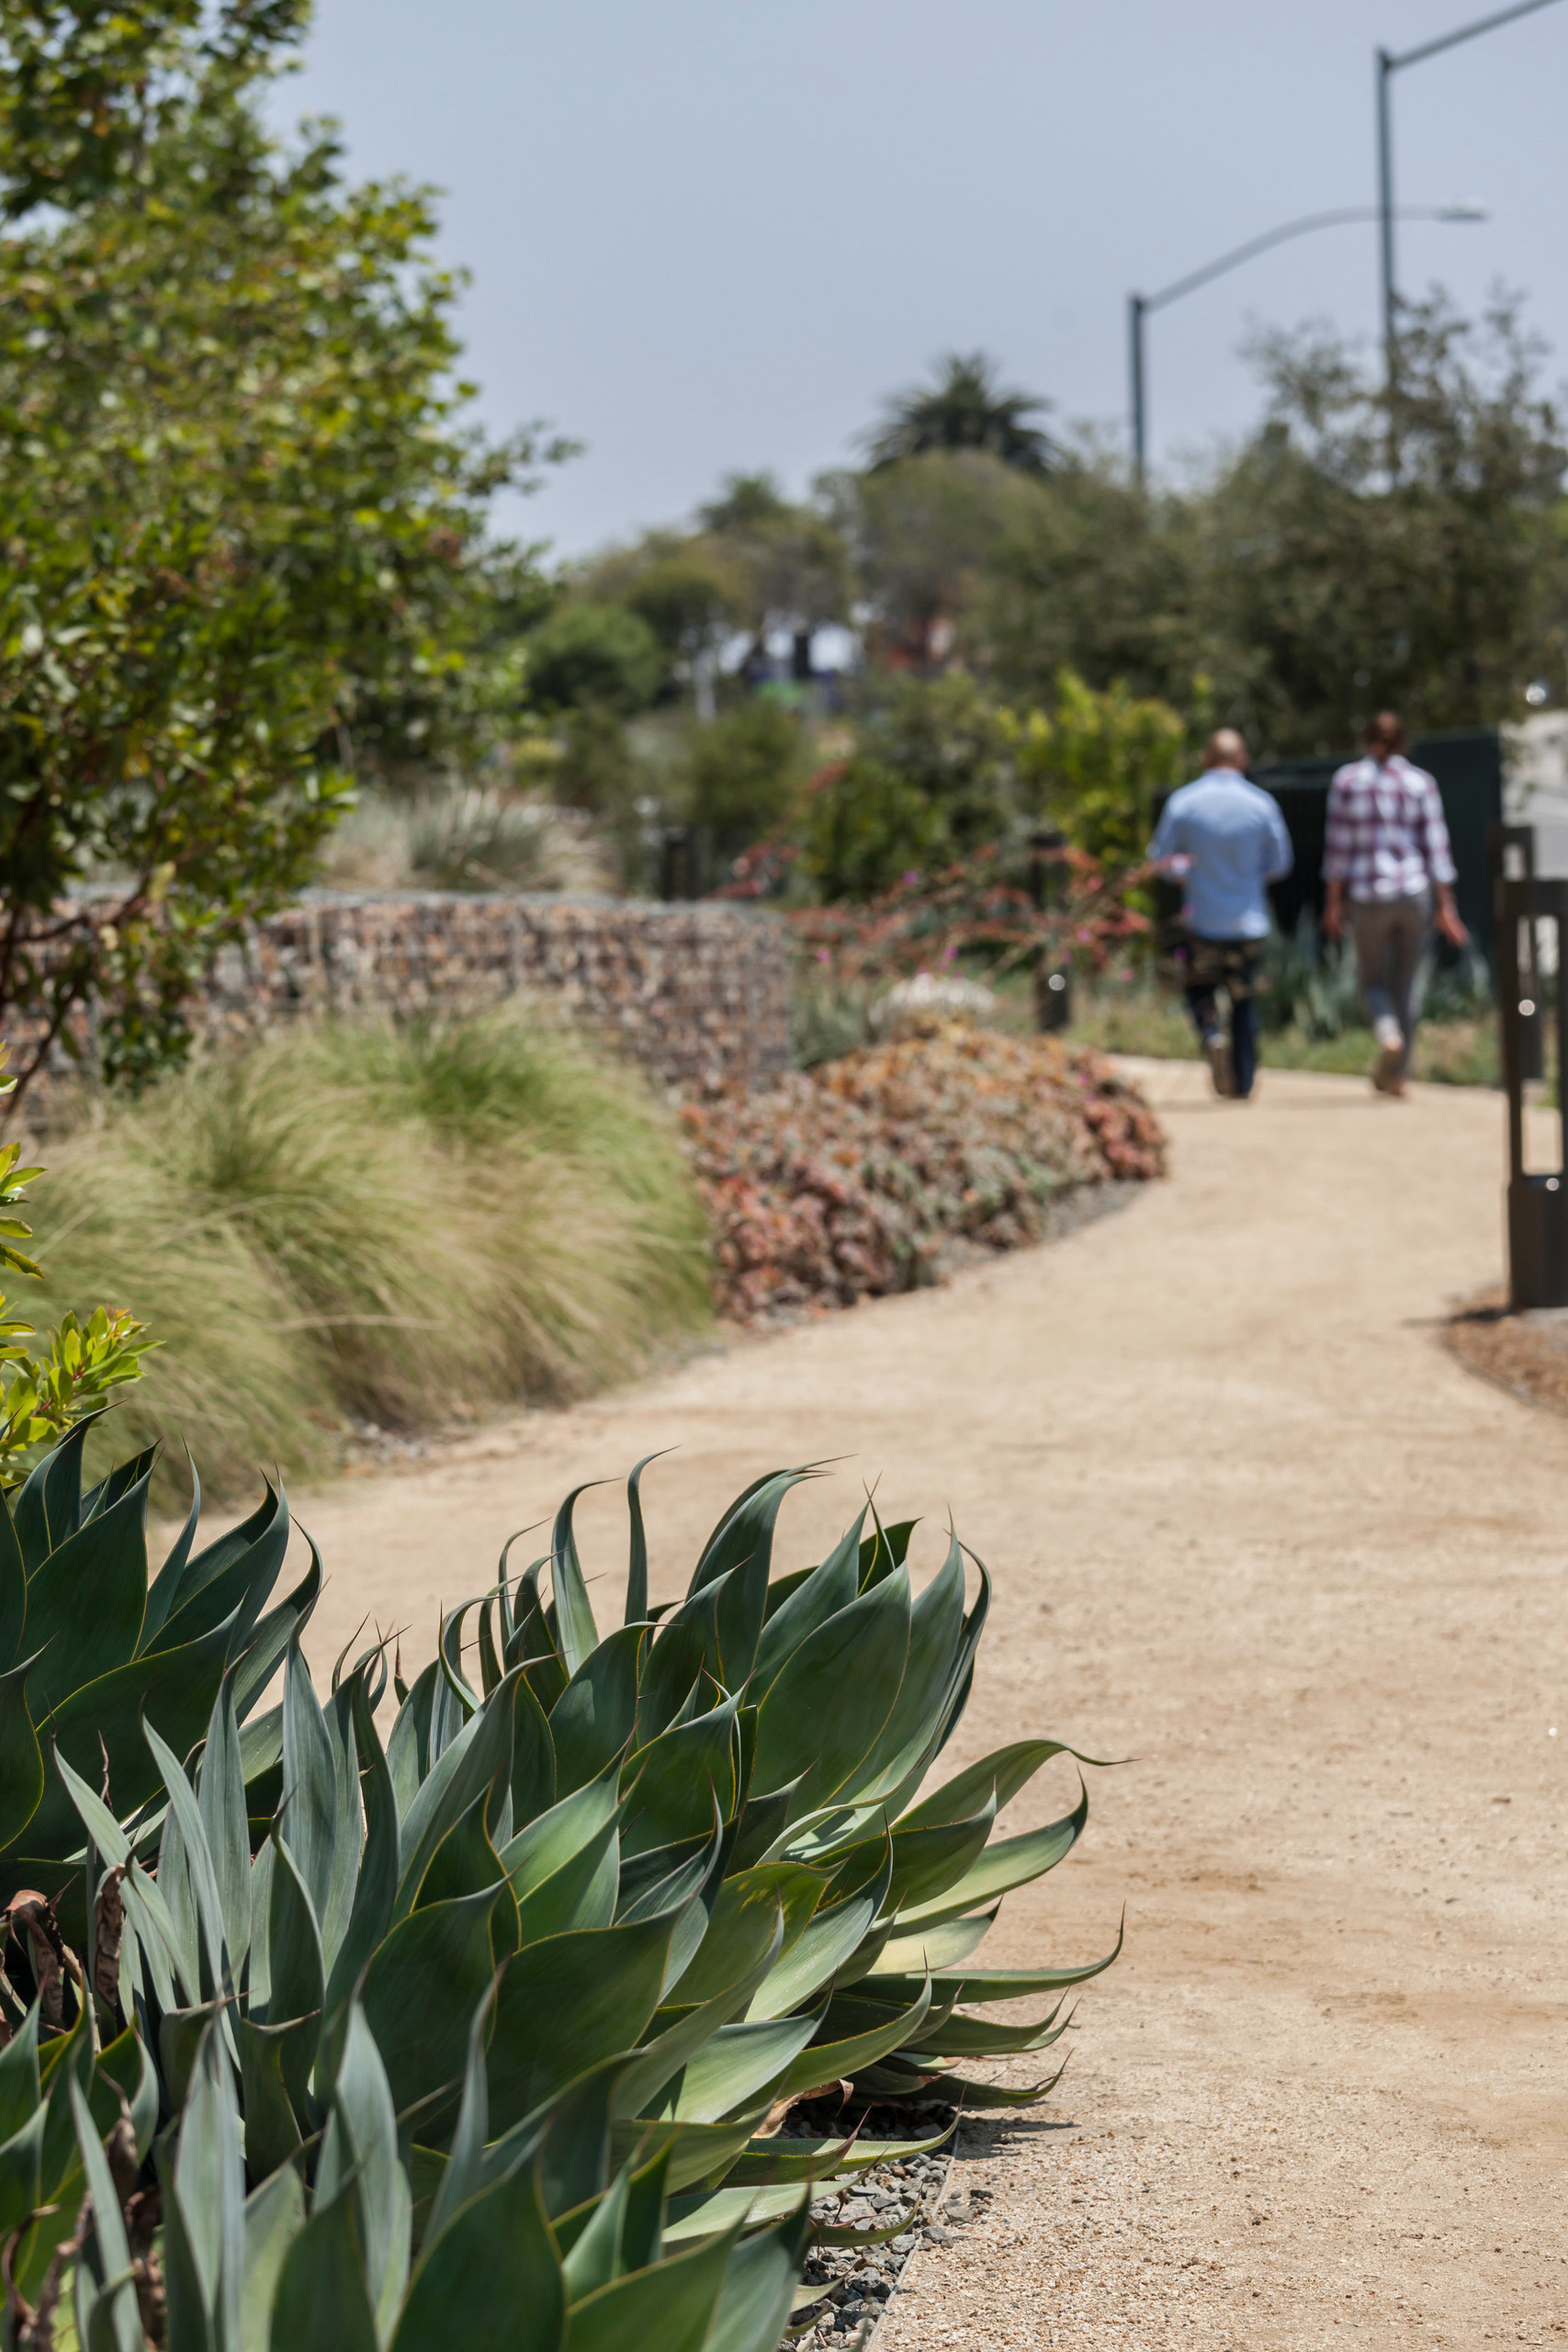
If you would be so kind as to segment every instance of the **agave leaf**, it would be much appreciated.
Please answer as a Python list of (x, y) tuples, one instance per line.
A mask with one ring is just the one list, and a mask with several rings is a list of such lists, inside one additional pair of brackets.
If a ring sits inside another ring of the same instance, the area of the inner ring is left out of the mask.
[(0, 2143), (6, 2142), (25, 2126), (39, 2105), (40, 2091), (39, 2052), (39, 2006), (36, 1998), (4, 2048), (0, 2050)]
[(618, 1773), (614, 1768), (599, 1779), (578, 1789), (521, 1828), (501, 1849), (501, 1860), (520, 1903), (598, 1837), (606, 1825), (616, 1822), (618, 1804)]
[[(42, 1654), (35, 1679), (33, 1702), (39, 1718), (61, 1704), (73, 1691), (126, 1664), (135, 1654), (147, 1597), (145, 1521), (147, 1484), (145, 1477), (99, 1519), (64, 1539), (33, 1575), (28, 1589), (28, 1639), (32, 1651)], [(83, 1606), (84, 1592), (91, 1590), (91, 1607)]]
[(763, 2187), (778, 2183), (827, 2180), (830, 2176), (851, 2177), (881, 2164), (903, 2160), (941, 2147), (951, 2136), (955, 2124), (932, 2137), (908, 2141), (753, 2139), (734, 2161), (726, 2175), (728, 2184)]
[[(160, 1777), (142, 1734), (142, 1718), (155, 1724), (174, 1749), (184, 1754), (201, 1737), (225, 1661), (226, 1635), (222, 1628), (183, 1649), (135, 1658), (72, 1693), (53, 1713), (53, 1748), (96, 1786), (101, 1777), (106, 1749), (116, 1810), (126, 1816), (154, 1792)], [(55, 1873), (81, 1845), (75, 1806), (59, 1777), (48, 1771), (41, 1800), (27, 1831), (28, 1867)], [(33, 1884), (51, 1885), (50, 1875), (34, 1876)]]
[(623, 1850), (633, 1855), (706, 1833), (716, 1801), (725, 1820), (732, 1815), (736, 1796), (734, 1742), (739, 1699), (731, 1696), (709, 1713), (664, 1733), (628, 1759), (622, 1777), (626, 1797), (622, 1831)]
[(336, 1778), (332, 1740), (296, 1637), (288, 1647), (284, 1681), (282, 1833), (309, 1895), (318, 1925), (323, 1928), (333, 1876), (336, 1815)]
[(855, 1600), (859, 1589), (859, 1555), (861, 1532), (866, 1514), (863, 1507), (856, 1521), (818, 1568), (806, 1571), (782, 1602), (767, 1615), (758, 1644), (750, 1683), (750, 1694), (760, 1703), (785, 1660), (812, 1632)]
[(418, 1909), (394, 1925), (369, 1964), (363, 1996), (366, 2018), (382, 2057), (399, 2113), (456, 2082), (463, 2075), (469, 2021), (494, 1973), (490, 1922), (494, 1893), (480, 1893)]
[(333, 2091), (334, 2113), (351, 2153), (367, 2278), (380, 2336), (389, 2335), (408, 2279), (411, 2250), (412, 2210), (408, 2178), (399, 2160), (398, 2129), (388, 2076), (360, 2005), (350, 2006), (347, 2031)]
[(105, 2139), (120, 2120), (122, 2093), (130, 2114), (139, 2162), (144, 2162), (152, 2145), (159, 2113), (159, 2086), (147, 2049), (135, 2027), (128, 2027), (98, 2054), (89, 2100)]
[(251, 1853), (243, 1758), (233, 1696), (233, 1670), (223, 1677), (209, 1724), (200, 1772), (198, 1809), (211, 1861), (222, 1927), (233, 1974), (237, 1979), (249, 1947), (251, 1929)]
[(586, 1482), (569, 1494), (558, 1512), (552, 1535), (550, 1566), (558, 1625), (560, 1654), (569, 1676), (574, 1675), (595, 1648), (599, 1638), (573, 1533), (573, 1510), (578, 1497), (597, 1482)]
[[(443, 1840), (423, 1878), (415, 1908), (485, 1891), (500, 1891), (506, 1878), (498, 1853), (485, 1828), (486, 1793), (481, 1792)], [(515, 1936), (502, 1936), (499, 1940), (508, 1951), (515, 1947)], [(500, 1920), (492, 1918), (492, 1938), (498, 1935)]]
[(392, 2341), (391, 2352), (448, 2352), (456, 2325), (474, 2346), (506, 2346), (509, 2352), (558, 2352), (565, 2336), (565, 2298), (562, 2276), (532, 2164), (523, 2164), (468, 2200), (426, 2242)]
[(602, 1929), (562, 1934), (526, 1948), (512, 1962), (498, 1995), (488, 2070), (492, 2128), (504, 2131), (588, 2071), (640, 2042), (658, 2004), (674, 1925), (669, 1917)]
[(1013, 2026), (964, 2016), (952, 2015), (933, 2031), (929, 2024), (920, 2030), (918, 2048), (912, 2047), (908, 2053), (914, 2064), (928, 2056), (943, 2058), (988, 2056), (1032, 2051), (1050, 2046), (1066, 2031), (1066, 2021), (1058, 2027), (1055, 2022), (1062, 2007), (1060, 1999), (1043, 2018)]
[(928, 1984), (908, 2009), (852, 2035), (839, 2040), (812, 2045), (793, 2061), (775, 2089), (775, 2098), (794, 2096), (822, 2084), (848, 2077), (852, 2079), (916, 2035), (931, 2013), (931, 1995)]
[(304, 2190), (299, 2173), (292, 2164), (283, 2164), (251, 2194), (244, 2206), (244, 2263), (239, 2352), (269, 2352), (272, 2309), (286, 2255), (305, 2223)]
[[(104, 2283), (94, 2298), (88, 2319), (88, 2343), (114, 2347), (114, 2352), (143, 2352), (143, 2341), (130, 2272), (130, 2258), (120, 2206), (96, 2123), (78, 2085), (73, 2080), (68, 2086), (88, 2191), (93, 2200), (93, 2225)], [(78, 2287), (88, 2274), (79, 2256), (77, 2267)]]
[(739, 1996), (739, 1985), (750, 1979), (763, 1955), (787, 1953), (807, 1929), (827, 1883), (825, 1874), (776, 1863), (726, 1878), (720, 1887), (702, 1942), (681, 1980), (682, 2003), (701, 2003), (728, 1993)]
[(905, 1564), (917, 1521), (905, 1521), (885, 1527), (873, 1501), (874, 1534), (863, 1542), (860, 1550), (861, 1589), (866, 1589)]
[(624, 1621), (627, 1625), (646, 1622), (648, 1615), (648, 1551), (640, 1496), (640, 1479), (643, 1471), (666, 1449), (637, 1461), (627, 1480), (627, 1498), (630, 1532), (626, 1597)]
[(518, 1904), (518, 1936), (522, 1947), (575, 1929), (608, 1928), (615, 1918), (619, 1876), (618, 1823), (613, 1811), (597, 1830), (550, 1875), (537, 1882)]
[(489, 2110), (485, 2046), (495, 1989), (493, 1984), (475, 2008), (470, 2023), (461, 2098), (451, 2148), (434, 2199), (425, 2230), (426, 2238), (433, 2242), (457, 2213), (482, 2186), (485, 2148), (489, 2136)]
[(938, 2076), (942, 2098), (951, 2098), (968, 2110), (976, 2111), (1020, 2108), (1035, 2104), (1045, 2098), (1060, 2081), (1066, 2067), (1031, 2086), (1014, 2086), (972, 2080), (944, 2071)]
[(513, 1760), (511, 1779), (512, 1819), (514, 1829), (524, 1826), (553, 1806), (557, 1800), (557, 1780), (554, 1744), (547, 1719), (525, 1670), (514, 1684), (513, 1717)]
[(231, 1528), (193, 1558), (189, 1554), (199, 1504), (199, 1487), (193, 1489), (192, 1509), (182, 1533), (167, 1557), (149, 1597), (147, 1640), (151, 1643), (175, 1611), (220, 1581), (226, 1572), (268, 1537), (282, 1516), (287, 1541), (287, 1505), (278, 1490), (266, 1480), (262, 1501), (247, 1519)]
[(398, 1807), (389, 1764), (375, 1726), (363, 1668), (357, 1668), (344, 1687), (350, 1696), (356, 1751), (363, 1769), (360, 1783), (365, 1809), (365, 1831), (349, 1916), (326, 1988), (326, 2007), (334, 2010), (355, 1984), (390, 1924), (400, 1871), (400, 1843)]
[[(631, 2165), (629, 2162), (615, 2176), (608, 2188), (592, 2208), (584, 2225), (572, 2240), (563, 2260), (563, 2273), (569, 2304), (609, 2283), (624, 2267), (618, 2259), (628, 2199)], [(555, 2227), (558, 2243), (565, 2234), (559, 2222)]]
[[(1112, 1950), (1100, 1960), (1075, 1967), (1042, 1970), (947, 1970), (932, 1977), (934, 1996), (962, 2002), (994, 2002), (1032, 1996), (1085, 1983), (1111, 1965), (1122, 1950), (1124, 1920)], [(873, 1976), (865, 1980), (865, 1989), (886, 2000), (908, 1998), (920, 1980), (916, 1975), (897, 1977)], [(940, 1928), (933, 1932), (932, 1942), (947, 1930)], [(920, 1940), (911, 1937), (906, 1950)]]
[(34, 1468), (10, 1500), (13, 1521), (29, 1579), (53, 1550), (74, 1533), (80, 1524), (81, 1462), (86, 1438), (102, 1413), (102, 1408), (75, 1424)]
[[(844, 1792), (863, 1803), (899, 1795), (911, 1774), (924, 1770), (931, 1743), (939, 1735), (953, 1668), (964, 1644), (964, 1573), (963, 1550), (953, 1537), (940, 1572), (911, 1602), (908, 1661), (895, 1704), (874, 1747), (845, 1785)], [(970, 1810), (976, 1813), (985, 1800), (981, 1797)], [(902, 1574), (901, 1562), (888, 1576)]]
[(355, 2202), (351, 2184), (317, 2210), (288, 2245), (280, 2267), (271, 2315), (270, 2352), (378, 2352), (376, 2323), (366, 2282), (355, 2224)]
[(818, 2013), (802, 2016), (722, 2026), (693, 2054), (679, 2075), (671, 2078), (661, 2094), (664, 2109), (678, 2121), (708, 2123), (726, 2120), (780, 2080), (822, 2021)]
[(37, 2103), (24, 2122), (0, 2141), (0, 2238), (9, 2239), (13, 2232), (19, 2231), (41, 2203), (41, 2167), (43, 2143), (49, 2110), (43, 2103)]
[(953, 1920), (914, 1936), (888, 1939), (863, 1977), (872, 1979), (913, 1977), (917, 1983), (929, 1970), (936, 1980), (937, 1973), (953, 1968), (971, 1957), (993, 1925), (998, 1905), (976, 1917)]
[(9, 1503), (0, 1494), (0, 1672), (8, 1671), (20, 1657), (25, 1632), (27, 1599), (27, 1571), (12, 1520)]
[(760, 1710), (755, 1784), (761, 1792), (799, 1779), (794, 1809), (797, 1815), (823, 1804), (847, 1783), (873, 1748), (896, 1703), (908, 1654), (911, 1606), (907, 1572), (900, 1569), (818, 1626), (784, 1662)]
[(513, 1668), (491, 1695), (435, 1758), (409, 1807), (400, 1828), (405, 1862), (394, 1905), (394, 1919), (400, 1920), (412, 1909), (423, 1874), (439, 1846), (479, 1794), (487, 1795), (491, 1821), (499, 1819), (502, 1801), (510, 1785), (513, 1711), (513, 1685), (522, 1669)]
[(232, 1623), (236, 1656), (247, 1646), (281, 1570), (289, 1539), (290, 1521), (285, 1495), (269, 1487), (265, 1500), (252, 1520), (195, 1557), (185, 1569), (155, 1641), (159, 1649), (180, 1645), (221, 1623)]
[(860, 1947), (885, 1899), (891, 1862), (887, 1856), (874, 1879), (844, 1900), (818, 1914), (768, 1976), (751, 2002), (748, 2014), (751, 2019), (777, 2017), (802, 2005), (844, 1968)]
[[(178, 2147), (173, 2168), (172, 2195), (188, 2244), (194, 2284), (217, 2344), (234, 2345), (240, 2335), (244, 2247), (243, 2189), (240, 2122), (228, 2057), (216, 2024), (209, 2024), (203, 2037), (180, 2123)], [(185, 2314), (176, 2311), (175, 2275), (170, 2271), (171, 2337), (194, 2334)]]
[(0, 1676), (0, 1851), (22, 1837), (39, 1810), (45, 1785), (44, 1763), (27, 1701), (27, 1683), (38, 1662), (35, 1656)]
[(551, 2097), (547, 2104), (485, 2151), (486, 2179), (501, 2177), (498, 2167), (509, 2169), (517, 2157), (505, 2153), (512, 2148), (535, 2161), (545, 2209), (552, 2223), (603, 2194), (612, 2175), (612, 2117), (625, 2063), (617, 2056), (597, 2065)]
[[(765, 1976), (783, 1937), (783, 1907), (775, 1905), (773, 1934), (767, 1944), (754, 1951), (743, 1975), (716, 1994), (681, 2013), (629, 2057), (617, 2078), (615, 2093), (616, 2110), (620, 2115), (659, 2114), (667, 2103), (660, 2097), (720, 2026), (732, 2022), (736, 2011), (743, 2007), (752, 1988)], [(666, 2009), (658, 2013), (654, 2022), (671, 2014)]]
[(997, 1812), (1001, 1812), (1045, 1763), (1058, 1755), (1068, 1754), (1082, 1765), (1100, 1763), (1059, 1741), (1043, 1739), (1018, 1742), (993, 1752), (938, 1789), (900, 1818), (899, 1828), (931, 1827), (960, 1820), (972, 1815), (994, 1793)]
[(240, 1659), (240, 1668), (236, 1680), (236, 1712), (242, 1724), (272, 1679), (279, 1664), (284, 1660), (290, 1642), (297, 1638), (312, 1613), (321, 1589), (322, 1574), (320, 1555), (313, 1542), (307, 1537), (311, 1561), (304, 1576), (281, 1602), (258, 1618), (250, 1630), (242, 1632), (244, 1612), (238, 1612), (230, 1634), (229, 1660)]
[(1081, 1833), (1088, 1817), (1088, 1796), (1080, 1782), (1080, 1801), (1069, 1815), (1025, 1835), (989, 1845), (957, 1883), (935, 1900), (900, 1914), (897, 1924), (901, 1936), (910, 1937), (925, 1927), (938, 1925), (974, 1909), (976, 1905), (1041, 1876), (1062, 1860)]
[(558, 1797), (599, 1776), (626, 1747), (633, 1736), (637, 1714), (638, 1665), (647, 1630), (639, 1623), (619, 1627), (584, 1658), (550, 1712), (548, 1722), (556, 1757), (556, 1790)]
[(430, 1770), (429, 1725), (438, 1669), (434, 1662), (423, 1669), (401, 1703), (388, 1743), (387, 1755), (400, 1815), (404, 1820)]
[(265, 2023), (271, 2025), (290, 2023), (319, 2013), (323, 2004), (324, 1973), (318, 1922), (310, 1893), (288, 1846), (276, 1831), (272, 1839), (274, 1853), (269, 1897), (268, 1941), (269, 1989)]
[(232, 2021), (240, 2059), (244, 2120), (244, 2151), (247, 2168), (254, 2177), (262, 2178), (290, 2164), (302, 2144), (302, 2132), (285, 2081), (284, 2062), (288, 2038), (299, 2032), (296, 2025), (265, 2026), (241, 2014)]
[(144, 1649), (152, 1645), (162, 1628), (188, 1561), (199, 1520), (201, 1494), (199, 1478), (187, 1450), (186, 1457), (192, 1482), (191, 1503), (180, 1532), (149, 1589), (142, 1626), (141, 1645)]
[(573, 2352), (645, 2352), (655, 2344), (660, 2352), (697, 2352), (705, 2342), (739, 2231), (736, 2229), (694, 2249), (615, 2279), (570, 2307), (570, 2339)]

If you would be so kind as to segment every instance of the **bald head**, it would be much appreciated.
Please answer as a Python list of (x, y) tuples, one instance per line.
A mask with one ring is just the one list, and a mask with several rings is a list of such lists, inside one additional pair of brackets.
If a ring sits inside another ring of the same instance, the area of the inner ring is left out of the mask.
[(1225, 728), (1214, 731), (1208, 740), (1205, 751), (1205, 763), (1208, 770), (1227, 769), (1245, 772), (1248, 760), (1248, 748), (1243, 736), (1234, 729)]

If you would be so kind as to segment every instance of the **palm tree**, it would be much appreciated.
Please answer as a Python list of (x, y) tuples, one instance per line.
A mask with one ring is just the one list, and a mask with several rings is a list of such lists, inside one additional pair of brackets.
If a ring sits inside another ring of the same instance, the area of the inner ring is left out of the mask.
[(951, 353), (938, 363), (938, 380), (933, 387), (917, 387), (894, 397), (886, 405), (883, 424), (865, 436), (873, 470), (929, 451), (984, 450), (1022, 471), (1042, 474), (1051, 469), (1057, 454), (1046, 433), (1025, 420), (1050, 408), (1053, 403), (1021, 391), (1004, 390), (998, 381), (998, 365), (981, 351), (967, 355)]

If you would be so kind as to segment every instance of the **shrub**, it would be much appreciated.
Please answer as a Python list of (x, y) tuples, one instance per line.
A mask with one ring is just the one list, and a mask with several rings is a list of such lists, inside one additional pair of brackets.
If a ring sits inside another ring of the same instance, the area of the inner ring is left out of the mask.
[(951, 854), (951, 837), (942, 810), (895, 768), (863, 754), (829, 772), (818, 783), (807, 808), (802, 829), (801, 868), (829, 901), (872, 899), (893, 888), (907, 871), (922, 872)]
[(765, 1097), (734, 1091), (681, 1113), (714, 1234), (716, 1299), (721, 1312), (740, 1319), (798, 1304), (845, 1305), (932, 1280), (942, 1249), (957, 1240), (1001, 1250), (1040, 1238), (1053, 1201), (1076, 1185), (1160, 1174), (1164, 1144), (1152, 1113), (1099, 1056), (1050, 1039), (953, 1032), (846, 1056), (789, 1079)]
[[(1054, 1868), (1084, 1830), (1088, 1793), (1047, 1826), (994, 1841), (996, 1816), (1064, 1746), (1022, 1738), (919, 1794), (966, 1703), (991, 1589), (987, 1569), (951, 1537), (942, 1566), (917, 1595), (908, 1576), (909, 1522), (884, 1526), (868, 1505), (821, 1564), (773, 1577), (774, 1528), (802, 1467), (756, 1480), (718, 1519), (679, 1606), (651, 1615), (638, 1470), (627, 1481), (630, 1538), (623, 1623), (600, 1637), (565, 1500), (547, 1555), (444, 1619), (437, 1658), (406, 1689), (377, 1644), (319, 1701), (292, 1638), (279, 1708), (243, 1736), (238, 1677), (224, 1675), (194, 1765), (188, 1694), (152, 1693), (140, 1759), (112, 1755), (106, 1791), (64, 1755), (58, 1771), (87, 1865), (62, 1914), (30, 1887), (8, 1894), (0, 2238), (10, 2340), (65, 2294), (84, 2344), (164, 2341), (170, 2346), (246, 2341), (423, 2350), (448, 2334), (457, 2298), (467, 2330), (542, 2352), (644, 2341), (773, 2352), (807, 2239), (809, 2184), (908, 2148), (773, 2134), (786, 2107), (840, 2082), (856, 2101), (1032, 2106), (1057, 2077), (1014, 2088), (968, 2077), (966, 2061), (1053, 2045), (1064, 1992), (1111, 1963), (987, 1972), (971, 1964), (1003, 1894)], [(36, 1776), (14, 1732), (0, 1749), (0, 1807), (26, 1820)], [(1055, 2006), (1020, 2024), (960, 2013), (960, 2006), (1047, 1996)], [(185, 1571), (212, 1620), (232, 1595), (206, 1554)], [(100, 1573), (110, 1547), (107, 1513), (85, 1521), (80, 1566)], [(46, 1652), (57, 1675), (92, 1630), (64, 1616)], [(376, 1720), (392, 1680), (399, 1706), (384, 1745)], [(468, 1616), (477, 1615), (477, 1688), (466, 1670)], [(126, 1489), (120, 1518), (141, 1512), (145, 1483)]]
[(656, 633), (638, 614), (621, 606), (586, 601), (565, 605), (547, 618), (527, 641), (528, 676), (536, 698), (547, 708), (570, 709), (590, 706), (627, 717), (649, 707), (657, 697), (667, 667)]
[(261, 1453), (304, 1470), (331, 1458), (333, 1428), (348, 1413), (401, 1429), (441, 1426), (454, 1405), (570, 1396), (639, 1368), (655, 1347), (701, 1324), (705, 1280), (705, 1229), (672, 1129), (638, 1080), (601, 1062), (539, 1016), (509, 1012), (415, 1027), (341, 1023), (303, 1030), (180, 1075), (138, 1103), (100, 1113), (60, 1153), (47, 1299), (62, 1308), (97, 1295), (118, 1268), (139, 1267), (139, 1302), (164, 1341), (124, 1424), (139, 1442), (184, 1436), (223, 1484)]

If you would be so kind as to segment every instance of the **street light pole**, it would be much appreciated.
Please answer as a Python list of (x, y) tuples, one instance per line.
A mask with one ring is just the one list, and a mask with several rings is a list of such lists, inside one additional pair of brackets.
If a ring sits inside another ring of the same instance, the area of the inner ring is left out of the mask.
[(1397, 306), (1393, 224), (1395, 217), (1392, 142), (1392, 80), (1397, 72), (1551, 5), (1553, 0), (1516, 0), (1516, 4), (1399, 54), (1379, 48), (1375, 55), (1382, 306), (1387, 387), (1393, 390), (1397, 372)]
[[(1337, 209), (1296, 219), (1250, 240), (1153, 295), (1131, 294), (1128, 300), (1130, 412), (1134, 476), (1141, 487), (1146, 480), (1147, 414), (1145, 324), (1148, 314), (1171, 303), (1270, 248), (1305, 233), (1337, 225), (1382, 219), (1383, 209), (1361, 206)], [(1455, 203), (1444, 207), (1400, 207), (1400, 218), (1479, 222), (1487, 217), (1483, 208), (1473, 203)], [(1392, 227), (1385, 221), (1389, 263), (1392, 269)], [(1532, 6), (1546, 5), (1546, 0), (1529, 0)]]
[(1145, 297), (1135, 293), (1128, 297), (1130, 384), (1134, 464), (1136, 481), (1141, 488), (1146, 481), (1145, 349), (1145, 317), (1148, 306)]

